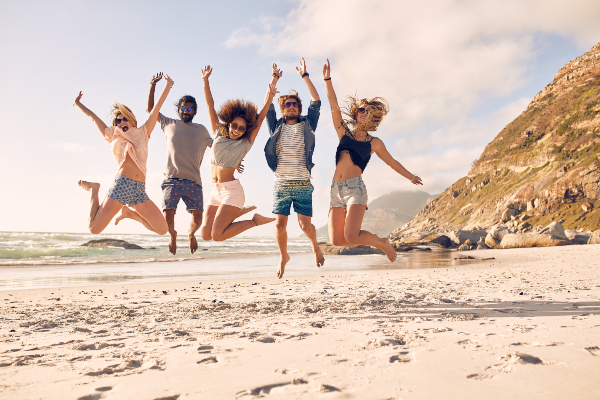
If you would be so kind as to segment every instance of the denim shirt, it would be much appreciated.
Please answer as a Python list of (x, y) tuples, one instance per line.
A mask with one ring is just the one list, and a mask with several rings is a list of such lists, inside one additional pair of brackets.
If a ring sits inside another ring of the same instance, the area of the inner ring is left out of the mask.
[[(306, 121), (310, 122), (304, 124), (304, 136), (306, 156), (306, 166), (310, 174), (310, 172), (314, 165), (312, 161), (312, 156), (314, 151), (315, 141), (315, 132), (320, 114), (321, 100), (317, 101), (311, 101), (308, 109), (307, 116), (298, 116), (298, 122)], [(276, 149), (276, 145), (279, 134), (281, 133), (282, 127), (285, 122), (284, 117), (277, 120), (275, 108), (271, 103), (266, 118), (270, 137), (267, 142), (264, 149), (267, 162), (270, 168), (275, 171), (278, 163), (278, 159)]]

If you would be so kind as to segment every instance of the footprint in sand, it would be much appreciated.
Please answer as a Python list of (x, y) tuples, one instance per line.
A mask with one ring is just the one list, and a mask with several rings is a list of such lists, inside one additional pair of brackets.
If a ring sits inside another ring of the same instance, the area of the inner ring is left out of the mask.
[(99, 387), (95, 389), (95, 391), (104, 392), (112, 390), (112, 387), (110, 386), (107, 386), (103, 387)]
[(89, 395), (86, 395), (78, 398), (77, 400), (98, 400), (102, 398), (104, 396), (101, 394), (93, 394)]
[(198, 352), (202, 354), (207, 353), (211, 353), (211, 352), (214, 348), (214, 346), (210, 345), (201, 345), (203, 346), (199, 346), (197, 350), (198, 350)]
[(598, 346), (594, 346), (592, 347), (587, 347), (584, 349), (591, 353), (594, 356), (600, 356), (600, 349)]
[(174, 396), (170, 396), (162, 397), (154, 399), (155, 400), (176, 400), (181, 396), (179, 395), (172, 395)]
[(408, 358), (409, 352), (401, 352), (397, 355), (394, 355), (389, 358), (389, 362), (392, 363), (404, 363), (411, 362), (412, 360), (409, 356)]
[(467, 376), (467, 379), (484, 380), (493, 378), (493, 375), (485, 374), (479, 374), (475, 373), (477, 374), (472, 374)]

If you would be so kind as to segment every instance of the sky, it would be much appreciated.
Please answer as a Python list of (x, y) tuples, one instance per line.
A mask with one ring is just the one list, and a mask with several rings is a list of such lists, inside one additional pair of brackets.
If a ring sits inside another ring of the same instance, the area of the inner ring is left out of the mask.
[[(395, 190), (421, 190), (437, 194), (465, 175), (488, 143), (529, 104), (563, 65), (584, 53), (600, 41), (600, 3), (596, 0), (507, 0), (502, 2), (482, 0), (435, 0), (420, 2), (399, 0), (359, 1), (352, 0), (158, 1), (33, 1), (25, 2), (0, 1), (0, 72), (3, 79), (0, 103), (2, 121), (0, 155), (0, 231), (87, 232), (89, 194), (77, 186), (78, 179), (101, 182), (100, 195), (103, 199), (118, 169), (110, 148), (90, 120), (71, 104), (79, 92), (83, 91), (82, 103), (107, 121), (113, 99), (130, 106), (141, 125), (147, 119), (145, 109), (150, 79), (155, 72), (164, 71), (176, 82), (161, 112), (167, 116), (177, 117), (174, 104), (184, 93), (195, 96), (200, 107), (194, 121), (209, 126), (203, 93), (201, 67), (212, 65), (211, 86), (216, 105), (232, 98), (243, 98), (262, 105), (274, 61), (284, 72), (277, 89), (282, 93), (296, 89), (307, 106), (309, 99), (308, 89), (294, 69), (303, 56), (323, 103), (316, 135), (313, 176), (313, 223), (318, 227), (326, 223), (337, 142), (322, 75), (322, 66), (329, 58), (333, 85), (340, 100), (349, 95), (387, 98), (391, 111), (376, 131), (394, 157), (410, 171), (422, 177), (425, 186), (416, 188), (374, 156), (364, 174), (370, 200)], [(263, 149), (269, 134), (264, 124), (244, 163), (246, 170), (240, 177), (248, 205), (255, 204), (262, 215), (271, 215), (273, 174), (266, 164)], [(149, 197), (160, 207), (166, 159), (165, 137), (158, 124), (150, 136), (147, 183)], [(147, 233), (141, 225), (127, 219), (118, 226), (109, 225), (106, 233)], [(201, 168), (205, 199), (210, 195), (210, 155), (208, 150)], [(185, 232), (191, 219), (181, 203), (176, 218), (176, 230)], [(249, 230), (250, 235), (273, 236), (273, 224)], [(293, 236), (301, 234), (293, 213), (288, 232)]]

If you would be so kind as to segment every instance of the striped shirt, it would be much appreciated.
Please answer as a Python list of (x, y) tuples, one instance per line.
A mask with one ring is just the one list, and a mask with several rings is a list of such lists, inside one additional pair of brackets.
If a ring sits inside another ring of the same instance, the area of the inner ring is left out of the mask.
[(282, 129), (277, 141), (276, 150), (278, 160), (277, 167), (275, 171), (275, 181), (288, 180), (307, 180), (312, 179), (306, 165), (306, 155), (304, 139), (304, 125), (306, 121), (302, 121), (293, 125), (283, 124)]

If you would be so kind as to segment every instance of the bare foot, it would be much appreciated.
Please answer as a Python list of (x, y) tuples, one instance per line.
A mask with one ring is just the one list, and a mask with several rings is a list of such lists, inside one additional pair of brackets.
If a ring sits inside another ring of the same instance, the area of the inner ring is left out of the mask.
[(123, 219), (127, 218), (131, 218), (130, 216), (132, 212), (127, 206), (123, 205), (120, 213), (115, 220), (115, 225), (119, 225), (117, 224)]
[(177, 231), (173, 230), (173, 233), (169, 232), (170, 236), (168, 247), (171, 254), (175, 255), (176, 254), (177, 246), (176, 240), (177, 236)]
[(280, 280), (282, 278), (285, 271), (285, 267), (288, 262), (290, 261), (290, 257), (289, 254), (286, 253), (284, 256), (282, 253), (279, 266), (276, 275), (277, 273), (277, 276)]
[(189, 245), (191, 253), (194, 254), (198, 249), (198, 245), (197, 240), (194, 234), (190, 234), (192, 235), (188, 235), (189, 239)]
[(388, 258), (391, 262), (395, 262), (397, 255), (396, 251), (392, 245), (391, 244), (388, 238), (387, 237), (383, 239), (384, 241), (384, 246), (382, 250), (383, 250)]
[(271, 218), (265, 217), (259, 214), (254, 214), (253, 218), (252, 219), (256, 224), (257, 226), (269, 223), (275, 221), (275, 218)]
[(319, 245), (317, 244), (316, 250), (314, 247), (313, 249), (313, 253), (314, 253), (317, 266), (318, 267), (320, 267), (324, 265), (325, 260)]
[(256, 206), (246, 206), (248, 207), (243, 207), (240, 211), (236, 218), (236, 219), (245, 214), (256, 209)]
[(78, 185), (87, 191), (99, 190), (100, 185), (99, 183), (89, 182), (81, 180), (79, 180), (78, 183)]

